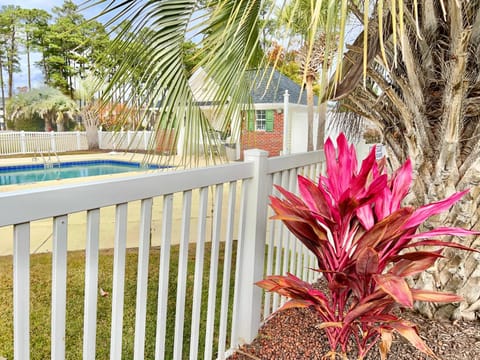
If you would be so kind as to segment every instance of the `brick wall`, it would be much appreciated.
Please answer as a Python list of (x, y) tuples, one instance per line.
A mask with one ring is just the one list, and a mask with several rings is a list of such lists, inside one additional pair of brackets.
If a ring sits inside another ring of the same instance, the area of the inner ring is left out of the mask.
[(278, 156), (282, 150), (283, 146), (283, 112), (279, 114), (274, 110), (274, 124), (272, 132), (262, 131), (248, 131), (247, 121), (242, 121), (241, 148), (241, 159), (243, 159), (243, 151), (255, 148), (267, 151), (269, 152), (269, 156)]

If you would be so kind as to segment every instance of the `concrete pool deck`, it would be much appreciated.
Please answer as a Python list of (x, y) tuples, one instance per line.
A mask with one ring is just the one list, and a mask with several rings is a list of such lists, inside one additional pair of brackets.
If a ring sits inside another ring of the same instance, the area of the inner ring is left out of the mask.
[[(52, 248), (53, 223), (51, 218), (31, 222), (31, 253), (39, 253), (50, 252)], [(118, 174), (39, 182), (30, 184), (8, 185), (0, 186), (0, 193), (7, 191), (16, 191), (27, 190), (42, 187), (49, 187), (61, 184), (94, 182), (100, 179), (134, 176), (140, 172), (136, 171)], [(85, 249), (86, 237), (86, 212), (82, 212), (68, 215), (68, 247), (69, 251)], [(104, 153), (69, 155), (59, 155), (60, 161), (112, 160), (141, 162), (144, 158), (145, 154), (122, 153)], [(113, 248), (115, 229), (115, 206), (101, 208), (100, 243), (100, 249)], [(140, 228), (140, 201), (130, 202), (128, 208), (127, 247), (137, 247)], [(152, 246), (160, 246), (163, 199), (160, 197), (153, 200), (151, 239)], [(176, 194), (174, 198), (172, 228), (172, 244), (178, 243), (180, 236), (182, 208), (182, 199), (181, 194)], [(0, 227), (0, 256), (7, 256), (13, 254), (13, 226)], [(194, 193), (192, 197), (191, 232), (191, 241), (195, 241), (194, 237), (196, 233), (198, 217), (196, 213), (198, 209), (198, 194)], [(33, 157), (23, 158), (0, 158), (0, 166), (34, 164), (38, 163), (39, 159), (35, 161)], [(211, 236), (210, 232), (212, 216), (212, 202), (210, 197), (207, 221), (207, 240)], [(203, 167), (208, 164), (204, 159), (200, 159), (197, 167)], [(152, 158), (150, 163), (162, 163), (156, 161), (162, 159)], [(227, 191), (224, 191), (224, 205), (226, 207)], [(144, 170), (148, 172), (160, 170)], [(0, 211), (8, 211), (8, 209), (0, 209)], [(28, 204), (22, 204), (21, 206), (28, 206)], [(52, 161), (57, 162), (55, 157)]]

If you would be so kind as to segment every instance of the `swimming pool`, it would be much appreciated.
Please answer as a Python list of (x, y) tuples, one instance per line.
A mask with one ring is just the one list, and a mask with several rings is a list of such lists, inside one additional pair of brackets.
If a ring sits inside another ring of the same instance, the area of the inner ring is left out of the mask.
[(72, 178), (114, 174), (135, 171), (143, 171), (149, 169), (158, 169), (162, 166), (151, 164), (144, 165), (139, 163), (114, 160), (92, 160), (88, 161), (76, 161), (44, 164), (24, 165), (0, 166), (0, 186), (6, 185), (32, 183), (37, 182)]

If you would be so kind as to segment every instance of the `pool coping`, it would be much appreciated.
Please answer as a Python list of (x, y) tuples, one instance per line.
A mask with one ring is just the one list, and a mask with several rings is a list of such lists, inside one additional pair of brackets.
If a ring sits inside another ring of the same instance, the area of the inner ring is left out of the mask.
[[(81, 182), (92, 182), (103, 179), (135, 176), (139, 174), (138, 170), (132, 171), (114, 174), (75, 178), (44, 181), (23, 184), (1, 185), (0, 192), (5, 192), (23, 190), (27, 190), (40, 187), (46, 187), (54, 185), (74, 184)], [(67, 155), (58, 154), (61, 163), (67, 162), (84, 161), (104, 160), (130, 162), (136, 162), (141, 163), (145, 156), (144, 154), (140, 154), (120, 152), (112, 152), (108, 153), (81, 154)], [(20, 158), (0, 158), (0, 167), (13, 166), (26, 166), (35, 164), (39, 161), (38, 157), (24, 157)], [(160, 157), (156, 158), (151, 158), (149, 163), (160, 164)], [(144, 171), (139, 173), (162, 170), (160, 169), (145, 169)], [(44, 164), (36, 164), (42, 166)]]
[[(6, 165), (0, 165), (0, 174), (4, 171), (29, 170), (45, 169), (58, 168), (65, 168), (82, 165), (124, 165), (129, 166), (133, 168), (143, 168), (142, 163), (135, 161), (118, 160), (106, 159), (92, 159), (94, 160), (71, 161), (65, 161), (44, 163), (28, 164)], [(146, 166), (145, 169), (159, 169), (163, 166), (156, 164), (147, 164), (147, 168)]]

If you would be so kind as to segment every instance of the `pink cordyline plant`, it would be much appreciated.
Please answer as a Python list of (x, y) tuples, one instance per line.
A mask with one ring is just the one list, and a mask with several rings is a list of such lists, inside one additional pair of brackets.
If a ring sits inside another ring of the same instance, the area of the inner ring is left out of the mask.
[(348, 144), (346, 137), (342, 133), (337, 140), (338, 154), (330, 138), (325, 144), (326, 176), (320, 176), (318, 185), (303, 176), (298, 177), (299, 197), (277, 186), (284, 199), (271, 197), (271, 205), (276, 214), (273, 218), (282, 220), (289, 229), (317, 258), (318, 272), (322, 273), (329, 289), (324, 293), (290, 273), (285, 276), (269, 276), (256, 285), (291, 299), (281, 309), (296, 307), (311, 307), (317, 312), (329, 342), (330, 350), (324, 357), (334, 359), (338, 355), (347, 360), (349, 342), (353, 340), (357, 347), (358, 359), (363, 359), (378, 341), (381, 359), (386, 359), (392, 342), (393, 331), (400, 334), (417, 348), (433, 358), (437, 358), (432, 351), (421, 339), (414, 324), (394, 315), (393, 310), (398, 307), (413, 308), (414, 301), (445, 302), (457, 302), (463, 299), (454, 294), (411, 288), (405, 278), (419, 273), (431, 267), (446, 247), (477, 251), (459, 244), (438, 239), (437, 236), (461, 236), (479, 234), (462, 228), (443, 227), (424, 232), (416, 233), (419, 226), (429, 217), (446, 210), (467, 192), (458, 192), (444, 200), (417, 208), (402, 206), (402, 201), (408, 193), (412, 180), (412, 166), (409, 160), (389, 178), (382, 162), (376, 162), (374, 148), (359, 168), (354, 147)]

